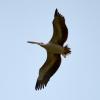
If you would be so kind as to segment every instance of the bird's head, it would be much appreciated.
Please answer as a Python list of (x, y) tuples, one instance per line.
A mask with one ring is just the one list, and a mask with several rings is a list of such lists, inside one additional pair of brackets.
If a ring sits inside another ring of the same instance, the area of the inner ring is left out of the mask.
[(46, 45), (42, 42), (38, 44), (42, 45)]
[(43, 42), (39, 42), (41, 43), (32, 41), (27, 41), (27, 43), (36, 44), (41, 46), (42, 47), (46, 46), (45, 45)]

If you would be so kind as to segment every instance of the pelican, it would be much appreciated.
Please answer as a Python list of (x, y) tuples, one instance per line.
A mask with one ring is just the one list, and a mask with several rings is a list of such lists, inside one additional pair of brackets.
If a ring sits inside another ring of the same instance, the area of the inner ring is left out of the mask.
[(65, 20), (63, 16), (59, 13), (57, 9), (55, 11), (53, 23), (53, 35), (51, 39), (47, 44), (35, 42), (33, 41), (27, 41), (28, 43), (40, 45), (42, 47), (46, 49), (47, 53), (47, 58), (45, 62), (39, 70), (39, 75), (37, 79), (37, 81), (35, 87), (36, 90), (40, 90), (44, 88), (44, 86), (45, 88), (47, 84), (50, 79), (55, 73), (58, 69), (61, 63), (61, 54), (64, 58), (65, 57), (69, 54), (71, 53), (71, 51), (69, 47), (67, 46), (69, 45), (64, 46), (64, 44), (66, 41), (68, 37), (68, 29), (65, 23)]

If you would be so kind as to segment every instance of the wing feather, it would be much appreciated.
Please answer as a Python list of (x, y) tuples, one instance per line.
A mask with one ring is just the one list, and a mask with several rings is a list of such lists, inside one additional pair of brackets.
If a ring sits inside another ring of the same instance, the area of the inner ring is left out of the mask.
[(64, 42), (67, 40), (68, 36), (68, 29), (65, 23), (65, 20), (63, 16), (59, 13), (57, 9), (56, 9), (54, 18), (53, 23), (53, 35), (50, 41), (50, 43), (53, 43), (58, 44), (62, 46), (63, 46)]
[(47, 59), (43, 66), (41, 67), (39, 71), (39, 75), (36, 83), (35, 89), (38, 90), (44, 88), (44, 85), (45, 87), (52, 76), (57, 70), (59, 67), (61, 63), (61, 59), (60, 55), (54, 54), (48, 54), (47, 57)]

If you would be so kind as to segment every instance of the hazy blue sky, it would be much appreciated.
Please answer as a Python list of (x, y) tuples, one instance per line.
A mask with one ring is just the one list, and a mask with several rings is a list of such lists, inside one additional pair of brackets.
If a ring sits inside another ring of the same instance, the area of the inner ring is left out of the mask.
[[(100, 100), (100, 0), (0, 0), (0, 100)], [(47, 43), (50, 39), (52, 35), (52, 21), (54, 16), (54, 12), (57, 7), (59, 11), (65, 17), (67, 26), (68, 26), (69, 32), (68, 44), (72, 51), (72, 54), (67, 57), (66, 59), (62, 58), (62, 62), (61, 66), (56, 74), (52, 77), (47, 86), (44, 90), (39, 91), (35, 91), (34, 87), (35, 87), (36, 80), (38, 75), (38, 71), (41, 66), (44, 62), (46, 58), (46, 54), (45, 50), (40, 47), (36, 45), (30, 45), (25, 42), (31, 40)]]

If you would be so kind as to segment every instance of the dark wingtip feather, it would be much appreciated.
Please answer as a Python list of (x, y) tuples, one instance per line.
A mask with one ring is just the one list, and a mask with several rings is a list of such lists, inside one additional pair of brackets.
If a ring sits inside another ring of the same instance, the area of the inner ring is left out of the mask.
[(44, 89), (44, 86), (46, 86), (45, 83), (44, 83), (41, 81), (37, 80), (35, 87), (35, 90), (39, 90)]
[(58, 13), (58, 9), (56, 8), (54, 16), (56, 16), (60, 13)]
[(58, 12), (58, 9), (56, 8), (54, 16), (56, 17), (57, 16), (65, 18)]
[(48, 82), (49, 81), (42, 82), (44, 81), (37, 80), (35, 87), (35, 90), (40, 90), (45, 88), (43, 87), (47, 87), (46, 86)]
[(56, 8), (55, 12), (58, 12), (58, 9)]

